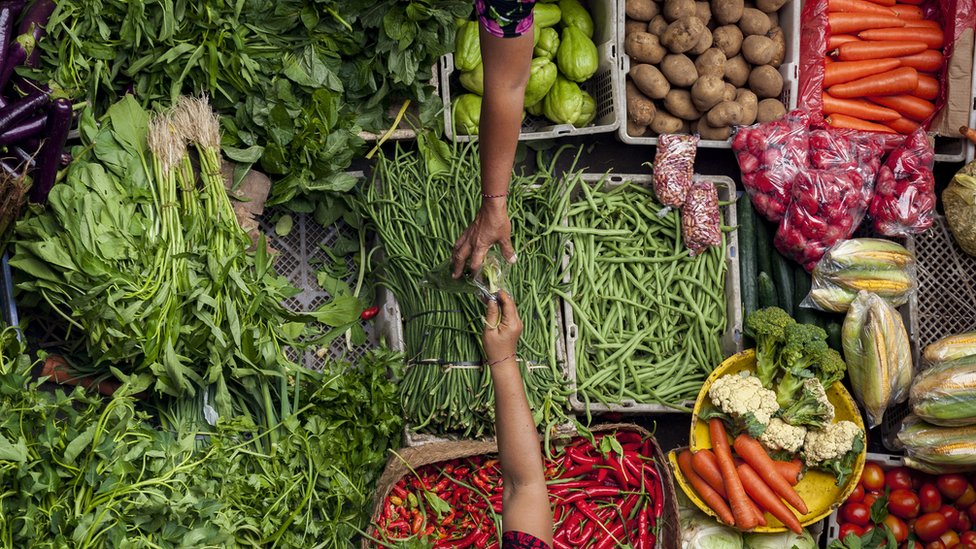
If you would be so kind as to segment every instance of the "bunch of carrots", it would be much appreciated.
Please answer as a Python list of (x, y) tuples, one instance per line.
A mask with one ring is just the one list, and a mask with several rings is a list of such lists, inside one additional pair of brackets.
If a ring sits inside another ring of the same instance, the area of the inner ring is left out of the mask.
[[(679, 468), (701, 498), (725, 523), (744, 531), (766, 525), (765, 512), (770, 513), (791, 530), (799, 534), (802, 528), (795, 510), (801, 515), (809, 513), (808, 507), (793, 487), (800, 481), (802, 466), (799, 460), (788, 462), (773, 460), (757, 440), (744, 434), (736, 437), (731, 448), (725, 427), (720, 419), (715, 418), (708, 420), (712, 449), (702, 449), (694, 453), (685, 450), (678, 455)], [(733, 458), (732, 447), (740, 459)]]
[(937, 76), (943, 65), (944, 30), (938, 22), (924, 19), (923, 11), (919, 6), (924, 0), (828, 0), (829, 37), (823, 85), (823, 110), (828, 124), (836, 127), (890, 133), (910, 134), (935, 112), (935, 104), (940, 92), (940, 84)]

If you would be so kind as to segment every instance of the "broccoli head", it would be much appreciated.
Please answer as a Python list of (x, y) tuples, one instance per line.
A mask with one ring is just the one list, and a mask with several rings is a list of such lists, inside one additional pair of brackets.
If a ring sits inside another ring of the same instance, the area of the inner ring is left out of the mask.
[(834, 418), (835, 412), (834, 406), (829, 402), (825, 391), (819, 380), (811, 377), (804, 380), (800, 386), (800, 390), (794, 394), (794, 400), (781, 410), (780, 417), (784, 422), (794, 426), (802, 426), (814, 429), (823, 429), (830, 425)]
[(814, 378), (813, 372), (805, 369), (800, 369), (796, 370), (790, 369), (786, 369), (783, 375), (776, 384), (775, 390), (777, 402), (782, 409), (789, 407), (795, 400), (802, 390), (803, 383), (807, 380)]
[(812, 369), (819, 359), (829, 348), (826, 342), (827, 334), (823, 329), (815, 325), (794, 323), (785, 328), (785, 342), (781, 355), (784, 367), (788, 369)]
[(817, 367), (814, 371), (815, 376), (819, 379), (825, 390), (832, 386), (835, 382), (840, 381), (844, 377), (846, 370), (846, 364), (839, 352), (829, 348), (820, 356)]
[(780, 355), (786, 341), (786, 328), (797, 323), (784, 310), (777, 307), (770, 307), (755, 311), (746, 318), (746, 332), (756, 343), (757, 376), (765, 387), (770, 387), (779, 369)]

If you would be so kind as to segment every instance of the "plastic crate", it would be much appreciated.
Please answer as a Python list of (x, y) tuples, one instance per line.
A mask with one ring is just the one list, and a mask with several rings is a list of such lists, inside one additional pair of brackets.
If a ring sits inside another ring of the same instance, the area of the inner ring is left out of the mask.
[[(644, 404), (626, 400), (619, 404), (590, 403), (588, 407), (578, 396), (576, 390), (576, 367), (575, 346), (578, 334), (571, 305), (564, 301), (563, 308), (564, 324), (566, 328), (566, 343), (569, 377), (572, 389), (569, 400), (573, 411), (579, 413), (607, 413), (611, 412), (631, 414), (672, 413), (680, 413), (680, 411), (658, 404)], [(721, 346), (726, 358), (742, 350), (742, 318), (739, 273), (737, 231), (726, 233), (727, 245), (725, 291), (727, 318), (727, 328), (721, 339)], [(735, 206), (736, 192), (735, 181), (725, 176), (695, 175), (695, 179), (713, 182), (717, 186), (719, 201), (729, 203), (723, 207), (723, 225), (735, 227), (737, 223)], [(612, 174), (606, 177), (609, 185), (618, 185), (628, 181), (643, 185), (650, 185), (653, 179), (651, 174)], [(604, 174), (584, 174), (583, 181), (594, 182), (604, 178)], [(567, 256), (564, 260), (564, 266), (569, 261)], [(688, 402), (689, 407), (695, 403)]]
[[(415, 100), (408, 108), (404, 117), (393, 131), (388, 139), (393, 141), (404, 140), (416, 139), (416, 132), (410, 122), (410, 118), (417, 119), (418, 115), (418, 105)], [(431, 96), (436, 98), (439, 94), (439, 74), (438, 63), (435, 62), (431, 67), (431, 77), (429, 84), (433, 88)], [(359, 132), (359, 137), (369, 143), (373, 143), (382, 138), (386, 131), (380, 131), (376, 133), (363, 130)], [(387, 115), (391, 121), (395, 119), (402, 105), (402, 101), (393, 104), (388, 108)]]
[[(778, 70), (784, 79), (784, 87), (780, 98), (789, 111), (796, 108), (798, 98), (801, 0), (790, 0), (779, 9), (779, 22), (787, 41), (784, 60)], [(617, 130), (619, 139), (625, 143), (636, 145), (656, 145), (658, 137), (633, 137), (627, 134), (625, 86), (631, 63), (629, 56), (624, 53), (625, 27), (626, 16), (623, 8), (624, 0), (617, 0), (619, 5), (617, 11), (617, 42), (619, 66), (616, 72), (618, 98), (617, 103), (621, 112), (620, 123)], [(702, 139), (699, 143), (699, 147), (710, 148), (731, 148), (731, 138), (727, 140), (708, 140)]]
[[(873, 462), (879, 464), (883, 470), (889, 470), (903, 465), (902, 460), (902, 456), (876, 453), (867, 453), (866, 458), (866, 462)], [(834, 510), (827, 519), (826, 534), (826, 544), (838, 539), (840, 526), (838, 519), (839, 508), (844, 502), (836, 502)]]
[[(594, 22), (593, 40), (597, 47), (599, 63), (597, 71), (591, 78), (580, 84), (581, 88), (592, 96), (596, 103), (596, 115), (594, 121), (586, 127), (578, 128), (570, 124), (555, 124), (542, 117), (525, 116), (518, 140), (552, 139), (558, 137), (608, 133), (616, 130), (622, 119), (622, 110), (618, 100), (622, 92), (618, 93), (615, 73), (618, 62), (618, 52), (616, 40), (616, 0), (589, 0), (587, 8)], [(476, 136), (455, 134), (453, 126), (453, 113), (452, 92), (461, 89), (454, 74), (455, 70), (453, 55), (449, 54), (441, 57), (440, 90), (444, 105), (445, 136), (455, 141), (467, 141)]]

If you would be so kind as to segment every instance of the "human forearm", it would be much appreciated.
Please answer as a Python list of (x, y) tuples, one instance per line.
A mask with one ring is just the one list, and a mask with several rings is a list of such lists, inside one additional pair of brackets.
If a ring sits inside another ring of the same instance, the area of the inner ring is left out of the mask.
[(491, 373), (494, 386), (496, 417), (496, 437), (500, 458), (503, 464), (503, 485), (507, 488), (546, 483), (537, 433), (525, 393), (519, 369), (514, 356), (492, 367)]

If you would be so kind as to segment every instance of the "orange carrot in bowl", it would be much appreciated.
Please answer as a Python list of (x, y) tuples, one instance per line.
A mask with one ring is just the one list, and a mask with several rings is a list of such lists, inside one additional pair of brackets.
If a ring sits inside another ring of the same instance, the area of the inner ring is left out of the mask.
[(897, 111), (877, 105), (862, 99), (842, 99), (833, 97), (829, 93), (824, 92), (822, 98), (824, 114), (840, 114), (852, 116), (866, 120), (877, 121), (889, 121), (896, 120), (902, 116)]
[(896, 59), (889, 58), (872, 60), (835, 62), (825, 66), (824, 77), (822, 85), (825, 88), (838, 84), (848, 82), (869, 76), (889, 71), (899, 67), (901, 62)]
[(854, 117), (841, 114), (838, 113), (826, 116), (825, 120), (829, 125), (833, 127), (859, 130), (864, 131), (871, 131), (883, 133), (896, 133), (894, 130), (887, 126), (867, 121)]
[(798, 458), (791, 461), (784, 461), (774, 460), (774, 465), (778, 473), (786, 479), (791, 486), (796, 486), (801, 479), (802, 463)]
[(884, 15), (876, 14), (835, 12), (828, 14), (828, 23), (831, 33), (836, 33), (840, 34), (856, 32), (874, 28), (903, 27), (906, 23), (894, 15)]
[(882, 6), (863, 0), (829, 0), (827, 9), (831, 12), (842, 12), (867, 13), (885, 15), (897, 15), (894, 9)]
[(897, 95), (914, 91), (918, 85), (918, 73), (915, 69), (908, 67), (899, 67), (899, 68), (885, 72), (832, 86), (828, 90), (831, 95), (838, 98), (849, 98), (873, 96)]
[(717, 492), (703, 479), (695, 472), (692, 463), (692, 455), (690, 451), (685, 450), (678, 454), (678, 464), (682, 473), (688, 480), (705, 503), (714, 511), (718, 514), (722, 521), (730, 525), (736, 525), (732, 512), (721, 495)]
[(737, 527), (743, 530), (750, 530), (758, 524), (758, 519), (753, 513), (751, 503), (740, 479), (733, 461), (725, 427), (721, 420), (713, 417), (709, 422), (709, 430), (713, 451), (718, 461), (731, 508)]
[(772, 459), (768, 455), (760, 443), (755, 439), (744, 434), (737, 436), (733, 444), (737, 454), (744, 459), (746, 463), (754, 469), (767, 486), (802, 514), (807, 514), (809, 510), (806, 504), (784, 477), (779, 474)]
[(921, 53), (928, 49), (924, 42), (916, 41), (863, 41), (841, 43), (832, 53), (841, 61), (851, 61), (909, 56)]
[(717, 459), (713, 453), (708, 449), (702, 449), (692, 454), (692, 465), (696, 473), (727, 501), (728, 497), (725, 489), (723, 480)]
[(762, 507), (779, 520), (791, 530), (798, 534), (802, 534), (802, 528), (796, 516), (780, 499), (769, 486), (765, 484), (753, 468), (746, 464), (742, 464), (737, 468), (737, 472), (742, 481), (745, 491)]
[(911, 95), (895, 95), (891, 96), (886, 96), (868, 97), (871, 101), (883, 106), (896, 110), (905, 117), (918, 122), (921, 122), (929, 118), (935, 111), (935, 105), (930, 102)]
[(863, 40), (876, 41), (920, 41), (925, 43), (928, 47), (937, 49), (942, 47), (944, 42), (944, 35), (942, 30), (937, 28), (919, 27), (899, 27), (897, 28), (888, 28), (870, 29), (859, 32), (858, 37)]

